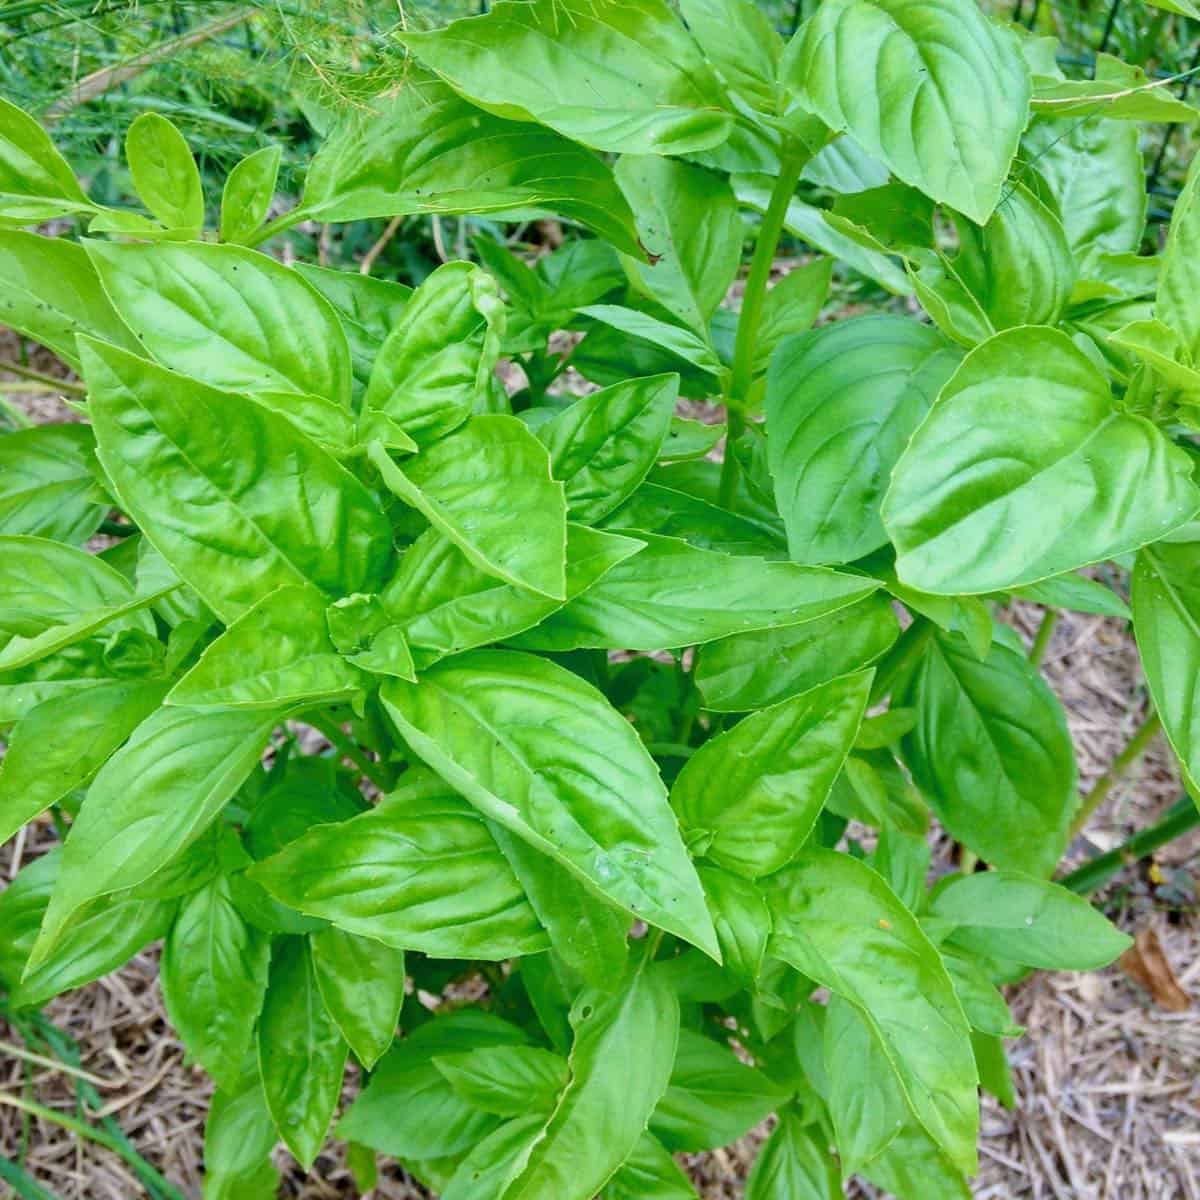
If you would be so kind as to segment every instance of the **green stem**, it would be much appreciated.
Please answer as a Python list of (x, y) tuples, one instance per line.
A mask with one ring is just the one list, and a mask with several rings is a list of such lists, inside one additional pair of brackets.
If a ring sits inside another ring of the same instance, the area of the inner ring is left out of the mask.
[(1060, 611), (1049, 607), (1044, 614), (1029, 653), (1029, 661), (1035, 666), (1040, 665), (1043, 659), (1060, 617)]
[(689, 758), (697, 752), (694, 747), (681, 743), (663, 742), (665, 743), (648, 743), (646, 748), (651, 755), (662, 757)]
[(82, 385), (48, 375), (8, 359), (0, 359), (0, 369), (23, 378), (46, 384), (52, 389), (80, 396), (84, 395), (86, 390)]
[(1084, 800), (1070, 828), (1070, 836), (1074, 837), (1081, 832), (1094, 812), (1129, 768), (1141, 758), (1153, 738), (1162, 726), (1157, 713), (1151, 712), (1110, 767), (1096, 782)]
[(726, 398), (728, 425), (725, 453), (720, 482), (720, 503), (728, 508), (736, 492), (739, 465), (730, 448), (744, 427), (744, 414), (753, 382), (759, 329), (772, 266), (783, 229), (788, 206), (794, 195), (802, 171), (810, 156), (806, 149), (791, 141), (783, 147), (780, 168), (758, 234), (747, 278), (738, 322), (733, 361)]
[(287, 231), (307, 218), (308, 214), (301, 208), (297, 207), (283, 214), (259, 228), (255, 233), (248, 238), (244, 244), (250, 248), (254, 248), (280, 233)]
[(1183, 796), (1159, 823), (1140, 832), (1116, 849), (1096, 857), (1057, 881), (1063, 886), (1081, 895), (1092, 894), (1128, 866), (1151, 855), (1154, 851), (1190, 831), (1200, 826), (1200, 810), (1190, 796)]
[(341, 755), (348, 759), (382, 792), (390, 791), (390, 783), (381, 771), (379, 765), (368, 757), (346, 734), (333, 719), (321, 714), (309, 714), (302, 719), (323, 734)]

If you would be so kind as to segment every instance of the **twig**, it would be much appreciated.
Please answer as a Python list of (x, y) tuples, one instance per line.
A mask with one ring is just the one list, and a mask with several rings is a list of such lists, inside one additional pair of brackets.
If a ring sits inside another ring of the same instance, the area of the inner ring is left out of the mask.
[(391, 785), (381, 770), (379, 765), (365, 755), (361, 750), (332, 719), (318, 714), (309, 714), (302, 719), (321, 733), (342, 756), (348, 759), (382, 792), (386, 793), (391, 789)]
[(388, 224), (381, 235), (365, 254), (359, 268), (360, 274), (365, 276), (370, 275), (374, 263), (395, 235), (401, 224), (404, 216), (395, 216)]
[(0, 370), (9, 372), (23, 378), (46, 384), (54, 389), (81, 396), (86, 393), (86, 389), (83, 385), (60, 379), (38, 371), (8, 359), (0, 359)]
[(1129, 768), (1140, 759), (1150, 742), (1160, 729), (1161, 723), (1157, 713), (1152, 712), (1134, 734), (1125, 748), (1117, 757), (1109, 768), (1096, 782), (1084, 800), (1070, 828), (1070, 836), (1074, 837), (1080, 833), (1094, 812)]

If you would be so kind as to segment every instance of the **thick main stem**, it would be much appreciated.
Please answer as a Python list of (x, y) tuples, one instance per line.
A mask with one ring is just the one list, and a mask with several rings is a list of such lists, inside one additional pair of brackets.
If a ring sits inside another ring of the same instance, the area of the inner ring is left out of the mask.
[(727, 412), (727, 435), (720, 484), (720, 503), (727, 508), (731, 504), (736, 490), (739, 466), (731, 447), (744, 428), (744, 414), (753, 381), (758, 335), (771, 270), (790, 203), (809, 155), (805, 149), (796, 143), (787, 143), (782, 150), (780, 168), (758, 234), (745, 288), (738, 322), (733, 362), (725, 400)]
[(1153, 738), (1162, 726), (1157, 713), (1152, 712), (1134, 734), (1126, 746), (1113, 762), (1109, 769), (1098, 779), (1086, 797), (1071, 826), (1070, 835), (1074, 837), (1081, 832), (1094, 812), (1129, 768), (1141, 758)]

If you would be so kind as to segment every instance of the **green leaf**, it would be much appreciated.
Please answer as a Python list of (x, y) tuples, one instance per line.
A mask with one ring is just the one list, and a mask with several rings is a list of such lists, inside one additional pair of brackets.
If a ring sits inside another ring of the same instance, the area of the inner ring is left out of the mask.
[(1121, 597), (1109, 587), (1102, 583), (1073, 573), (1068, 573), (1030, 584), (1013, 592), (1022, 598), (1048, 607), (1061, 608), (1129, 620), (1131, 616), (1129, 608)]
[(679, 1167), (670, 1153), (650, 1133), (644, 1133), (632, 1152), (612, 1178), (603, 1195), (603, 1200), (695, 1200), (697, 1193), (688, 1178)]
[(690, 840), (700, 840), (707, 858), (750, 879), (772, 873), (794, 858), (805, 842), (854, 741), (866, 707), (871, 685), (871, 672), (841, 678), (750, 715), (702, 745), (687, 762), (671, 789), (671, 801)]
[(719, 712), (739, 712), (766, 707), (873, 664), (894, 644), (901, 630), (888, 598), (876, 594), (812, 621), (780, 628), (733, 635), (707, 644), (700, 649), (693, 674), (707, 710)]
[(169, 229), (186, 231), (194, 236), (202, 229), (204, 222), (204, 200), (200, 173), (186, 140), (172, 121), (155, 112), (147, 112), (134, 119), (127, 132), (125, 143), (126, 157), (138, 196), (156, 219)]
[(981, 1031), (996, 1037), (1017, 1037), (1024, 1031), (1015, 1023), (1002, 994), (992, 982), (981, 960), (972, 954), (961, 951), (953, 945), (941, 944), (939, 951), (973, 1031)]
[[(593, 304), (578, 308), (579, 312), (632, 337), (647, 342), (681, 359), (713, 377), (712, 391), (717, 391), (717, 379), (724, 373), (724, 367), (708, 340), (689, 330), (635, 309), (612, 304)], [(654, 373), (662, 371), (661, 364)]]
[(1200, 251), (1200, 168), (1193, 164), (1174, 208), (1162, 264), (1155, 315), (1180, 335), (1193, 363), (1200, 363), (1200, 319), (1195, 312), (1195, 295), (1200, 276), (1196, 266), (1196, 256)]
[[(126, 348), (136, 348), (137, 342), (109, 301), (95, 269), (83, 246), (75, 242), (0, 228), (0, 315), (6, 325), (46, 346), (75, 369), (79, 363), (75, 334), (87, 334)], [(3, 151), (2, 131), (4, 110), (0, 108), (0, 165)]]
[(237, 909), (227, 876), (219, 875), (184, 899), (165, 942), (159, 980), (171, 1022), (189, 1052), (217, 1082), (218, 1087), (233, 1091), (240, 1081), (267, 985), (271, 940), (246, 923)]
[(160, 705), (166, 688), (162, 683), (120, 679), (40, 703), (26, 714), (8, 737), (6, 752), (0, 760), (0, 842), (7, 842), (26, 823), (85, 784), (146, 717)]
[(650, 1131), (671, 1151), (697, 1151), (717, 1148), (735, 1141), (785, 1101), (787, 1095), (762, 1072), (741, 1062), (729, 1047), (693, 1031), (682, 1028), (668, 1088), (650, 1118)]
[(1200, 714), (1195, 699), (1200, 670), (1200, 543), (1192, 541), (1164, 542), (1143, 549), (1137, 556), (1132, 577), (1133, 626), (1143, 671), (1166, 737), (1181, 765), (1188, 791), (1196, 798), (1200, 793)]
[(333, 927), (309, 934), (309, 939), (315, 976), (325, 1007), (353, 1052), (365, 1068), (371, 1069), (390, 1046), (395, 1035), (405, 993), (405, 952), (371, 939)]
[(984, 872), (956, 878), (936, 893), (932, 905), (932, 915), (956, 927), (950, 937), (955, 944), (979, 955), (1052, 970), (1092, 970), (1108, 965), (1131, 945), (1131, 939), (1117, 929), (1085, 899), (1056, 884), (1008, 870)]
[(266, 220), (273, 200), (283, 147), (271, 144), (244, 157), (235, 165), (226, 178), (222, 194), (220, 217), (220, 237), (222, 242), (239, 244), (248, 242)]
[(785, 78), (812, 111), (834, 130), (848, 130), (863, 148), (882, 159), (897, 177), (983, 224), (998, 204), (1028, 113), (1031, 84), (1015, 33), (986, 17), (971, 0), (941, 0), (918, 8), (899, 0), (829, 0), (809, 19), (785, 58)]
[[(423, 668), (449, 655), (510, 638), (539, 623), (561, 606), (561, 602), (503, 581), (478, 569), (450, 539), (436, 529), (429, 529), (406, 550), (397, 571), (382, 592), (382, 600), (392, 617), (401, 623), (419, 666)], [(581, 594), (620, 562), (641, 550), (643, 542), (568, 522), (567, 529), (566, 595), (569, 599)]]
[[(332, 596), (377, 590), (392, 552), (391, 531), (384, 514), (362, 484), (280, 416), (238, 396), (184, 378), (117, 349), (88, 340), (84, 350), (92, 416), (102, 463), (128, 512), (167, 561), (227, 624), (280, 586), (310, 583)], [(219, 441), (210, 435), (213, 428), (223, 431)]]
[(732, 121), (719, 83), (679, 21), (662, 0), (591, 4), (583, 0), (533, 0), (532, 4), (503, 0), (483, 16), (464, 19), (432, 32), (399, 34), (400, 41), (463, 96), (486, 110), (511, 119), (536, 121), (594, 149), (619, 153), (679, 155), (716, 146), (730, 134)]
[(679, 1034), (679, 1002), (664, 976), (651, 969), (642, 969), (615, 996), (585, 989), (575, 1001), (570, 1016), (574, 1037), (569, 1059), (570, 1078), (554, 1112), (517, 1173), (502, 1193), (503, 1200), (590, 1200), (610, 1179), (642, 1138), (649, 1118), (668, 1087)]
[(598, 522), (630, 496), (655, 464), (667, 435), (678, 395), (679, 378), (675, 375), (662, 375), (626, 381), (578, 399), (537, 430), (537, 435), (549, 451), (553, 476), (563, 481), (570, 518), (588, 524)]
[(875, 590), (876, 581), (818, 568), (722, 554), (694, 547), (678, 539), (636, 532), (647, 548), (615, 567), (596, 584), (532, 630), (513, 641), (528, 649), (565, 650), (587, 646), (653, 650), (697, 645), (737, 632), (800, 624), (844, 607)]
[(237, 391), (292, 394), (319, 397), (345, 407), (350, 396), (350, 357), (344, 334), (330, 305), (297, 273), (264, 254), (239, 246), (192, 242), (148, 244), (88, 241), (85, 246), (119, 315), (135, 332), (144, 351), (164, 366), (212, 386)]
[(981, 593), (1022, 585), (1139, 548), (1183, 524), (1200, 508), (1200, 494), (1191, 478), (1191, 460), (1148, 421), (1116, 409), (1108, 383), (1090, 359), (1060, 331), (1021, 327), (997, 335), (971, 352), (944, 387), (937, 402), (899, 460), (883, 508), (884, 523), (898, 552), (896, 569), (903, 583), (939, 594)]
[[(967, 1023), (944, 965), (914, 918), (873, 870), (847, 855), (811, 848), (787, 869), (772, 878), (770, 898), (775, 924), (770, 951), (853, 1005), (879, 1043), (918, 1122), (961, 1171), (975, 1172), (978, 1126), (977, 1079)], [(846, 1145), (847, 1170), (854, 1170), (859, 1159)]]
[(104, 764), (88, 792), (66, 844), (61, 874), (30, 962), (33, 967), (43, 960), (68, 928), (78, 910), (89, 901), (139, 884), (200, 836), (256, 764), (279, 714), (228, 710), (201, 712), (179, 708), (161, 708), (143, 722), (125, 745)]
[(93, 467), (94, 435), (88, 426), (79, 424), (33, 426), (0, 437), (0, 535), (33, 535), (78, 546), (96, 531), (107, 510), (107, 504), (97, 500)]
[(789, 552), (794, 561), (813, 564), (853, 561), (887, 543), (878, 509), (898, 458), (962, 356), (934, 330), (906, 318), (880, 315), (838, 322), (787, 341), (774, 356), (768, 379), (766, 406), (769, 460), (778, 506), (788, 532)]
[(619, 159), (615, 176), (634, 212), (641, 241), (652, 263), (637, 263), (636, 271), (643, 288), (674, 317), (702, 336), (706, 336), (710, 320), (723, 301), (739, 270), (745, 230), (729, 180), (703, 168), (655, 155), (628, 154)]
[(306, 1171), (310, 1169), (322, 1145), (339, 1098), (348, 1047), (322, 1002), (309, 946), (304, 939), (289, 937), (276, 942), (272, 955), (269, 982), (258, 1027), (258, 1060), (268, 1109), (281, 1138)]
[(842, 1194), (837, 1166), (823, 1140), (815, 1130), (805, 1125), (798, 1112), (789, 1108), (780, 1113), (778, 1124), (760, 1151), (746, 1185), (746, 1200), (834, 1200)]
[(268, 1109), (261, 1080), (256, 1073), (247, 1073), (235, 1091), (217, 1091), (212, 1098), (205, 1127), (204, 1150), (204, 1200), (253, 1200), (276, 1193), (281, 1178), (269, 1157), (279, 1137)]
[(437, 957), (501, 959), (544, 950), (548, 941), (510, 866), (472, 806), (430, 773), (409, 771), (402, 786), (380, 806), (348, 821), (317, 825), (250, 870), (250, 876), (283, 904), (312, 916), (326, 919), (342, 930), (398, 950), (418, 950)]
[(1073, 80), (1035, 75), (1032, 110), (1059, 119), (1073, 115), (1096, 116), (1114, 120), (1181, 123), (1190, 123), (1200, 119), (1200, 112), (1172, 94), (1162, 79), (1150, 80), (1140, 67), (1123, 63), (1111, 55), (1099, 53), (1096, 57), (1092, 80)]
[(197, 663), (177, 683), (166, 700), (169, 704), (200, 709), (222, 708), (266, 709), (297, 702), (324, 702), (347, 698), (366, 689), (367, 678), (336, 651), (327, 633), (326, 598), (312, 587), (285, 586), (273, 591), (239, 617), (207, 647)]
[(380, 690), (385, 708), (412, 749), (484, 813), (559, 862), (619, 906), (715, 955), (716, 943), (698, 879), (686, 853), (655, 766), (632, 727), (591, 687), (566, 669), (534, 656), (506, 651), (473, 651), (430, 668), (415, 685), (389, 679)]
[(783, 341), (810, 329), (819, 315), (828, 295), (832, 278), (833, 260), (827, 257), (816, 257), (810, 262), (792, 269), (770, 288), (765, 297), (755, 346), (755, 372), (767, 370), (769, 360), (774, 351)]
[(0, 220), (35, 223), (77, 212), (94, 212), (97, 207), (88, 200), (67, 163), (54, 147), (49, 137), (36, 120), (7, 100), (0, 98)]
[(459, 1096), (474, 1108), (501, 1116), (515, 1117), (528, 1113), (540, 1114), (543, 1122), (556, 1105), (558, 1097), (568, 1082), (568, 1066), (565, 1060), (552, 1052), (531, 1046), (499, 1045), (433, 1057), (433, 1063)]
[(504, 326), (504, 312), (494, 280), (477, 267), (465, 262), (452, 262), (439, 267), (413, 292), (397, 325), (380, 347), (366, 389), (360, 421), (360, 441), (370, 440), (380, 420), (395, 424), (423, 448), (460, 426), (481, 405), (492, 379)]
[(755, 882), (716, 866), (707, 865), (701, 862), (697, 868), (706, 896), (721, 950), (723, 967), (744, 986), (754, 988), (763, 967), (771, 926), (770, 914), (765, 900)]
[(950, 834), (995, 866), (1048, 875), (1065, 849), (1077, 800), (1074, 752), (1062, 707), (1037, 670), (1019, 650), (997, 642), (981, 661), (961, 637), (927, 629), (919, 656), (905, 682), (893, 695), (893, 703), (917, 709), (918, 725), (902, 740), (902, 755), (917, 784)]
[(721, 75), (728, 87), (764, 112), (773, 113), (777, 106), (777, 74), (783, 47), (779, 36), (766, 15), (752, 0), (682, 0), (680, 11), (691, 33), (708, 59)]
[(635, 256), (641, 255), (632, 214), (607, 165), (598, 155), (545, 128), (495, 117), (459, 97), (448, 87), (423, 72), (413, 69), (393, 96), (376, 98), (365, 110), (356, 107), (337, 128), (309, 166), (298, 217), (334, 222), (424, 213), (485, 215), (511, 213), (515, 220), (530, 210), (547, 210), (585, 225), (618, 249)]
[(502, 580), (558, 600), (565, 598), (566, 503), (562, 484), (551, 477), (549, 455), (537, 438), (516, 418), (505, 415), (475, 416), (462, 428), (405, 463), (401, 470), (377, 442), (368, 450), (388, 489), (419, 511), (479, 569)]
[(545, 1116), (535, 1111), (506, 1122), (481, 1139), (460, 1161), (452, 1177), (440, 1193), (440, 1200), (494, 1200), (523, 1159), (531, 1144), (538, 1138)]

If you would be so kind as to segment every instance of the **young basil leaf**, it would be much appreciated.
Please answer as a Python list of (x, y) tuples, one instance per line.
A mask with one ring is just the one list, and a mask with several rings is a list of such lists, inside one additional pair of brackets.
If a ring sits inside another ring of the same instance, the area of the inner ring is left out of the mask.
[(30, 709), (7, 738), (7, 748), (0, 762), (0, 842), (7, 842), (23, 825), (86, 783), (143, 720), (161, 704), (167, 685), (157, 681), (122, 680), (101, 683), (96, 687), (49, 700)]
[[(563, 667), (531, 655), (502, 651), (472, 651), (430, 668), (415, 685), (388, 679), (380, 690), (384, 706), (411, 748), (480, 810), (568, 868), (620, 907), (717, 955), (716, 942), (699, 883), (683, 845), (655, 765), (631, 726), (599, 693)], [(636, 793), (636, 811), (628, 801)]]
[(1013, 594), (1045, 606), (1113, 617), (1125, 620), (1131, 619), (1130, 609), (1123, 599), (1105, 584), (1073, 573), (1067, 573), (1037, 582), (1015, 590)]
[(980, 593), (1018, 586), (1139, 548), (1183, 524), (1200, 508), (1200, 492), (1192, 480), (1191, 460), (1148, 421), (1115, 408), (1108, 383), (1088, 357), (1061, 332), (1029, 326), (1000, 333), (970, 353), (944, 387), (935, 406), (898, 461), (883, 509), (883, 522), (898, 552), (896, 570), (904, 583), (938, 594)]
[(236, 907), (228, 878), (220, 874), (184, 899), (164, 945), (159, 981), (170, 1020), (186, 1048), (224, 1090), (237, 1090), (267, 987), (270, 939), (246, 923)]
[(956, 926), (950, 937), (955, 944), (976, 954), (1054, 970), (1090, 970), (1109, 965), (1132, 943), (1083, 898), (1058, 885), (1014, 871), (988, 871), (954, 879), (934, 896), (931, 915)]
[(590, 1200), (613, 1176), (645, 1132), (647, 1122), (668, 1088), (679, 1035), (679, 1004), (666, 979), (652, 968), (642, 968), (614, 996), (585, 989), (573, 1004), (570, 1017), (574, 1038), (568, 1062), (570, 1077), (556, 1108), (517, 1173), (502, 1193), (503, 1200)]
[[(789, 48), (784, 61), (784, 80), (831, 129), (848, 130), (867, 151), (878, 156), (901, 179), (983, 224), (997, 206), (1028, 114), (1031, 84), (1015, 33), (987, 18), (971, 0), (945, 0), (917, 10), (899, 0), (835, 0), (820, 7)], [(875, 80), (877, 86), (861, 87), (863, 77)]]
[(716, 446), (726, 432), (726, 425), (722, 423), (713, 423), (673, 416), (669, 425), (667, 436), (659, 452), (658, 459), (660, 463), (705, 458)]
[(434, 1065), (460, 1097), (474, 1108), (501, 1116), (516, 1117), (530, 1112), (540, 1115), (542, 1123), (555, 1107), (559, 1095), (568, 1083), (568, 1066), (566, 1060), (549, 1051), (531, 1046), (499, 1045), (433, 1057)]
[(280, 145), (269, 145), (246, 156), (235, 165), (227, 177), (223, 188), (220, 215), (220, 237), (222, 242), (239, 244), (249, 241), (266, 219), (273, 199), (282, 153)]
[(602, 1194), (602, 1200), (696, 1200), (696, 1191), (669, 1151), (651, 1134), (644, 1133)]
[(155, 112), (147, 112), (135, 119), (128, 129), (125, 142), (125, 153), (136, 191), (148, 210), (165, 227), (195, 236), (204, 225), (204, 201), (200, 174), (188, 144), (178, 129), (170, 120)]
[(548, 942), (516, 876), (473, 807), (430, 773), (409, 772), (405, 783), (376, 809), (337, 824), (319, 824), (250, 870), (250, 877), (290, 908), (328, 920), (343, 931), (398, 949), (419, 950), (438, 957), (501, 959), (545, 950)]
[(881, 315), (835, 323), (787, 341), (774, 356), (768, 378), (766, 405), (769, 462), (778, 506), (787, 528), (790, 556), (795, 561), (814, 564), (851, 562), (887, 543), (879, 508), (898, 458), (962, 356), (933, 329), (903, 318)]
[[(771, 952), (855, 1006), (892, 1066), (898, 1087), (920, 1125), (960, 1171), (975, 1172), (978, 1125), (977, 1081), (967, 1022), (946, 969), (917, 922), (876, 873), (850, 856), (820, 849), (808, 849), (794, 864), (771, 878), (769, 895), (774, 919)], [(847, 1169), (855, 1170), (859, 1160), (848, 1138)]]
[(23, 223), (36, 223), (78, 212), (94, 212), (97, 208), (85, 195), (69, 166), (54, 147), (48, 135), (35, 119), (7, 100), (0, 97), (0, 219)]
[(194, 242), (146, 244), (87, 241), (86, 248), (118, 313), (136, 334), (145, 352), (167, 367), (214, 387), (241, 391), (314, 396), (347, 407), (350, 397), (350, 357), (344, 334), (330, 305), (297, 273), (264, 254), (238, 246)]
[(707, 711), (742, 712), (769, 706), (875, 663), (895, 642), (901, 630), (891, 604), (885, 596), (874, 594), (827, 615), (799, 624), (729, 636), (706, 644), (699, 651), (693, 675)]
[(179, 680), (166, 700), (169, 704), (195, 708), (274, 708), (295, 702), (326, 702), (349, 697), (366, 689), (366, 677), (335, 650), (326, 628), (326, 598), (313, 587), (284, 586), (269, 594), (235, 620), (226, 631), (207, 647), (197, 663)]
[(204, 1200), (257, 1200), (277, 1191), (281, 1177), (269, 1157), (279, 1137), (266, 1103), (262, 1082), (256, 1072), (246, 1072), (234, 1091), (218, 1090), (213, 1096), (205, 1128), (204, 1149)]
[[(713, 378), (708, 392), (718, 391), (718, 381), (725, 368), (707, 339), (691, 331), (635, 309), (612, 304), (593, 304), (580, 307), (579, 312), (632, 337), (649, 343), (690, 364)], [(671, 368), (658, 365), (653, 369), (655, 374)]]
[(917, 709), (918, 723), (902, 740), (902, 755), (920, 789), (952, 835), (966, 843), (986, 861), (1000, 867), (1048, 875), (1067, 845), (1068, 830), (1077, 802), (1074, 751), (1061, 705), (1022, 652), (1005, 644), (994, 644), (984, 660), (979, 660), (961, 637), (927, 629), (916, 661), (904, 684), (893, 694), (893, 703)]
[(632, 214), (602, 157), (549, 130), (482, 111), (430, 75), (414, 70), (393, 96), (377, 99), (367, 112), (356, 108), (334, 131), (308, 168), (300, 210), (294, 215), (329, 222), (422, 213), (482, 215), (543, 209), (582, 223), (626, 254), (641, 255)]
[(405, 956), (403, 951), (374, 940), (333, 927), (310, 933), (309, 940), (315, 976), (325, 1007), (353, 1052), (365, 1068), (371, 1069), (391, 1045), (396, 1032), (405, 992)]
[(266, 1104), (281, 1138), (306, 1171), (310, 1169), (322, 1145), (339, 1098), (348, 1047), (325, 1008), (319, 992), (310, 949), (305, 939), (289, 937), (278, 940), (272, 950), (269, 981), (257, 1032), (258, 1058)]
[[(0, 284), (4, 288), (0, 310), (6, 325), (48, 347), (69, 365), (78, 368), (76, 334), (85, 333), (125, 348), (136, 349), (137, 343), (104, 292), (99, 277), (86, 251), (79, 243), (0, 228)], [(0, 110), (0, 149), (2, 142), (3, 110)], [(0, 209), (4, 199), (0, 182)]]
[(438, 442), (399, 468), (377, 442), (367, 451), (388, 489), (417, 510), (459, 547), (472, 564), (490, 575), (557, 600), (565, 599), (566, 503), (562, 484), (551, 477), (548, 452), (521, 421), (506, 415), (476, 416), (454, 434)]
[(731, 133), (732, 121), (720, 85), (677, 18), (662, 0), (634, 0), (630, 3), (591, 5), (582, 0), (536, 0), (532, 3), (502, 2), (485, 16), (464, 19), (432, 32), (399, 34), (400, 41), (463, 96), (487, 110), (513, 119), (537, 121), (595, 149), (619, 153), (680, 155), (718, 145)]
[(1200, 277), (1194, 258), (1200, 251), (1200, 169), (1193, 162), (1173, 212), (1162, 264), (1155, 315), (1180, 335), (1192, 362), (1200, 364), (1200, 318), (1196, 313), (1196, 290)]
[(805, 1124), (798, 1112), (789, 1107), (780, 1113), (778, 1123), (760, 1151), (746, 1185), (746, 1200), (836, 1200), (842, 1192), (837, 1166), (823, 1140), (815, 1130)]
[(755, 370), (758, 374), (766, 370), (773, 352), (784, 340), (803, 333), (814, 324), (827, 298), (832, 278), (833, 262), (829, 257), (817, 257), (802, 266), (793, 268), (768, 291), (764, 300), (756, 347)]
[[(223, 620), (230, 623), (280, 586), (310, 583), (332, 596), (377, 590), (392, 553), (391, 530), (381, 509), (361, 483), (283, 418), (242, 397), (205, 386), (109, 346), (88, 340), (84, 349), (92, 419), (97, 433), (99, 457), (128, 511), (163, 556)], [(218, 442), (209, 435), (216, 427), (223, 431)]]
[(128, 742), (104, 764), (88, 792), (65, 848), (62, 871), (30, 960), (31, 968), (43, 961), (66, 932), (78, 910), (92, 900), (138, 884), (200, 836), (254, 766), (280, 713), (231, 710), (198, 711), (162, 707), (139, 725)]
[(549, 451), (553, 476), (563, 481), (570, 518), (591, 525), (605, 517), (635, 490), (655, 464), (666, 438), (678, 395), (679, 378), (674, 374), (629, 380), (578, 399), (537, 430), (537, 436)]
[(98, 499), (93, 470), (94, 434), (86, 424), (41, 425), (0, 436), (0, 535), (32, 535), (78, 545), (94, 534), (109, 506)]
[(411, 296), (398, 323), (380, 347), (366, 389), (360, 421), (360, 442), (372, 439), (380, 418), (403, 429), (419, 446), (426, 447), (464, 423), (479, 407), (491, 380), (504, 327), (504, 310), (494, 281), (480, 269), (466, 262), (451, 262), (435, 270)]
[(616, 178), (634, 212), (641, 241), (653, 262), (637, 264), (637, 276), (644, 288), (677, 319), (705, 338), (709, 323), (738, 274), (745, 231), (732, 188), (726, 178), (702, 168), (654, 154), (644, 155), (626, 154), (617, 162)]
[(877, 582), (864, 577), (845, 575), (826, 569), (726, 555), (698, 548), (678, 539), (634, 532), (647, 548), (615, 567), (595, 585), (513, 643), (530, 649), (565, 650), (583, 647), (617, 647), (646, 650), (667, 649), (702, 644), (736, 632), (798, 624), (840, 609), (874, 591)]
[(671, 790), (671, 801), (690, 840), (695, 837), (711, 860), (750, 880), (771, 873), (795, 857), (805, 842), (857, 734), (871, 687), (870, 671), (836, 680), (748, 716), (732, 728), (704, 743), (686, 763)]

